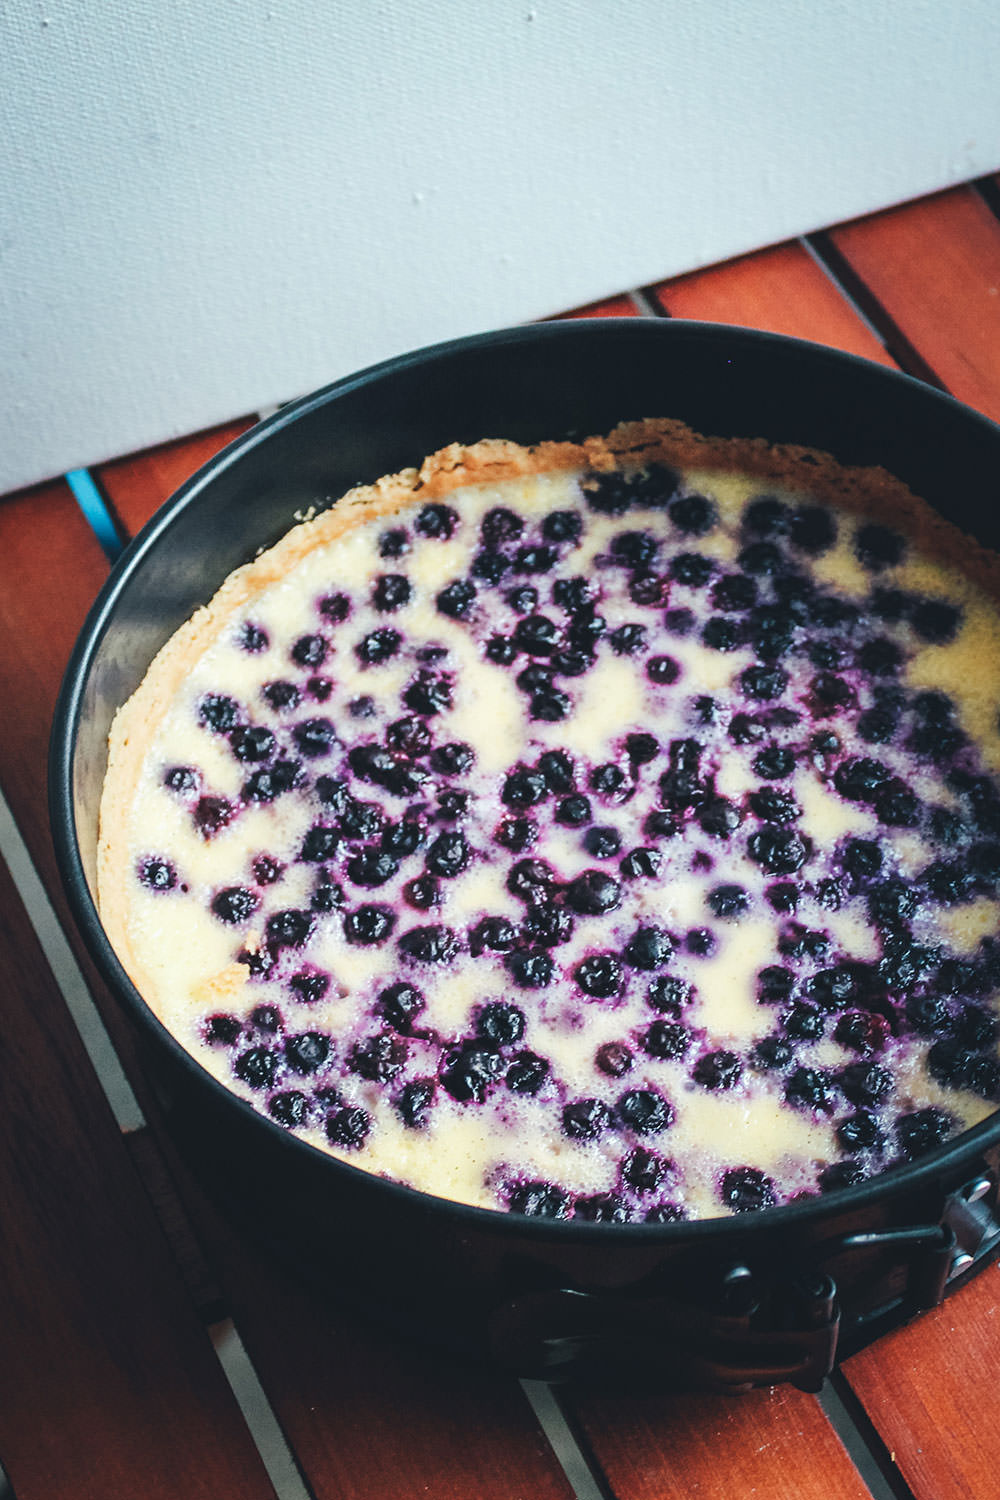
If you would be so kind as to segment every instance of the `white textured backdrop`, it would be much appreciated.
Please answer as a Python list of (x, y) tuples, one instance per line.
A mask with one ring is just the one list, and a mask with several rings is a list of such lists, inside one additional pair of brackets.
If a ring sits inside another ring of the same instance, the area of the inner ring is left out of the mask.
[(904, 199), (1000, 166), (1000, 5), (991, 0), (501, 0), (8, 0), (0, 24), (0, 491), (277, 402), (405, 348), (558, 310)]

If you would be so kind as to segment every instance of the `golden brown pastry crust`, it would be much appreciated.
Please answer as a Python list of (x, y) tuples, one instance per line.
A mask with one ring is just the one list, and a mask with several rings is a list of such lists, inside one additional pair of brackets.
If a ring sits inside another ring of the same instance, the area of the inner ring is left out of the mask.
[[(139, 992), (153, 999), (140, 954), (133, 951), (127, 929), (128, 815), (136, 793), (142, 764), (159, 724), (188, 671), (233, 614), (282, 577), (314, 548), (327, 545), (359, 525), (444, 497), (465, 486), (496, 483), (526, 475), (581, 469), (603, 472), (661, 462), (686, 469), (750, 474), (905, 531), (921, 550), (960, 569), (994, 598), (1000, 599), (1000, 559), (951, 525), (884, 469), (843, 467), (829, 454), (803, 447), (769, 444), (767, 440), (703, 436), (670, 418), (624, 422), (606, 437), (590, 437), (579, 443), (546, 441), (529, 448), (503, 439), (487, 439), (468, 446), (452, 444), (425, 458), (419, 469), (411, 468), (348, 491), (332, 508), (295, 526), (277, 544), (229, 575), (209, 603), (197, 611), (158, 652), (138, 689), (116, 715), (109, 736), (109, 758), (100, 811), (98, 890), (102, 921), (117, 955)], [(244, 982), (248, 970), (237, 964), (218, 979), (224, 990)]]

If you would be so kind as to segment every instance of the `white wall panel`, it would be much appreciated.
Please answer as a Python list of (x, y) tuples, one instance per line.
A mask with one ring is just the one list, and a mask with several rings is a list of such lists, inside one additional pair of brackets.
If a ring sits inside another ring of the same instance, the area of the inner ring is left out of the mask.
[(377, 359), (426, 342), (540, 316), (904, 199), (1000, 166), (1000, 5), (986, 0), (532, 0), (336, 0), (9, 0), (0, 25), (0, 491), (286, 399)]

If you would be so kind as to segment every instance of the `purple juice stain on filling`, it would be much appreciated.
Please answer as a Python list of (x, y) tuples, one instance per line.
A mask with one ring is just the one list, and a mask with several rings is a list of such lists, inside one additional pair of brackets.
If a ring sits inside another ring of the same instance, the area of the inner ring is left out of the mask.
[[(619, 1175), (610, 1188), (570, 1191), (560, 1182), (508, 1177), (499, 1194), (513, 1213), (607, 1223), (684, 1217), (683, 1172), (646, 1142), (670, 1128), (687, 1092), (751, 1093), (763, 1078), (784, 1109), (826, 1124), (843, 1158), (816, 1164), (812, 1192), (841, 1191), (886, 1166), (929, 1152), (957, 1128), (949, 1110), (897, 1103), (894, 1069), (918, 1048), (936, 1085), (1000, 1103), (997, 1025), (986, 998), (1000, 985), (1000, 961), (988, 942), (961, 958), (923, 930), (929, 916), (996, 893), (1000, 878), (1000, 787), (984, 773), (947, 694), (908, 689), (905, 668), (914, 651), (955, 641), (965, 621), (960, 607), (893, 588), (892, 569), (908, 555), (905, 539), (883, 525), (844, 523), (843, 538), (871, 579), (861, 607), (805, 577), (810, 562), (837, 542), (837, 522), (825, 509), (758, 495), (745, 506), (735, 565), (709, 555), (720, 517), (710, 496), (680, 493), (675, 475), (591, 475), (580, 510), (553, 511), (538, 521), (499, 506), (484, 515), (470, 558), (425, 595), (409, 572), (411, 553), (450, 539), (463, 525), (454, 507), (432, 503), (378, 537), (383, 565), (356, 594), (330, 593), (315, 601), (314, 629), (283, 645), (270, 623), (246, 622), (236, 643), (249, 655), (281, 651), (288, 677), (266, 682), (247, 703), (213, 690), (196, 703), (198, 724), (246, 767), (240, 798), (219, 796), (198, 766), (168, 766), (161, 781), (206, 840), (297, 787), (313, 814), (294, 851), (257, 855), (205, 899), (216, 921), (242, 930), (251, 982), (281, 986), (282, 1005), (256, 1005), (249, 1022), (221, 1013), (202, 1023), (206, 1044), (232, 1049), (232, 1071), (280, 1125), (318, 1128), (335, 1148), (360, 1153), (381, 1118), (370, 1099), (332, 1085), (343, 1076), (384, 1093), (398, 1124), (432, 1134), (439, 1111), (554, 1109), (558, 1133), (577, 1150), (613, 1152)], [(448, 720), (464, 689), (454, 648), (409, 639), (410, 601), (428, 604), (440, 631), (462, 630), (518, 698), (529, 748), (492, 782)], [(710, 1004), (712, 965), (750, 918), (772, 922), (775, 946), (754, 981), (761, 1025), (745, 1043), (719, 1046), (690, 978), (701, 974)], [(595, 756), (559, 747), (597, 664), (627, 673), (671, 732), (627, 723)], [(341, 1043), (299, 1010), (337, 997), (321, 946), (328, 931), (351, 946), (385, 951), (389, 965), (362, 1027)], [(566, 1025), (615, 1016), (616, 1035), (590, 1047), (591, 1088), (566, 1085), (536, 1023), (554, 996), (573, 998)], [(418, 982), (437, 994), (453, 965), (478, 962), (490, 985), (457, 1032), (440, 1031)], [(756, 1167), (721, 1162), (714, 1186), (719, 1209), (741, 1214), (787, 1200), (790, 1188)], [(864, 828), (825, 848), (810, 837), (809, 779), (864, 816)], [(669, 930), (651, 915), (661, 881), (696, 880), (704, 926)], [(480, 865), (493, 866), (515, 908), (448, 915), (452, 895)], [(340, 697), (338, 652), (356, 672), (398, 659), (393, 696)], [(571, 570), (590, 513), (620, 520), (590, 578)], [(840, 947), (828, 914), (844, 910), (874, 928), (875, 955), (858, 962)], [(146, 888), (168, 892), (180, 879), (170, 861), (150, 854), (136, 870)], [(692, 647), (729, 669), (730, 687), (699, 694)], [(899, 870), (895, 831), (912, 831), (928, 851), (916, 872)], [(311, 894), (274, 898), (295, 868), (311, 867)], [(735, 756), (745, 789), (734, 793), (718, 773)], [(841, 1048), (841, 1062), (816, 1065), (816, 1044)]]

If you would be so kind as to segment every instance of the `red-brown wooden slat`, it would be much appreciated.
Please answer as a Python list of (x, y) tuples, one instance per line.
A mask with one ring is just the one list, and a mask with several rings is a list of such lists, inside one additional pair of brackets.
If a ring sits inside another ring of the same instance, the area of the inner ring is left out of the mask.
[(953, 395), (1000, 421), (1000, 223), (978, 193), (967, 185), (828, 230), (828, 238), (903, 335)]
[[(134, 534), (157, 506), (172, 494), (186, 479), (224, 447), (254, 425), (256, 419), (249, 417), (101, 465), (97, 471), (97, 477), (125, 531)], [(153, 505), (148, 504), (147, 493), (158, 497)]]
[(107, 1496), (185, 1497), (232, 1495), (261, 1500), (274, 1494), (209, 1342), (178, 1281), (141, 1185), (7, 873), (0, 863), (0, 971), (6, 976), (0, 1056), (0, 1109), (5, 1133), (0, 1159), (0, 1457), (19, 1500), (107, 1500)]
[(882, 345), (823, 270), (801, 244), (790, 242), (662, 283), (654, 289), (654, 296), (671, 316), (753, 327), (834, 346), (884, 364), (894, 363)]
[[(568, 1500), (570, 1489), (517, 1384), (398, 1345), (343, 1313), (325, 1313), (290, 1278), (225, 1229), (163, 1142), (187, 1209), (194, 1212), (199, 1233), (209, 1240), (220, 1282), (241, 1333), (257, 1363), (260, 1377), (318, 1497), (477, 1495), (483, 1500), (504, 1500), (514, 1492), (549, 1500)], [(190, 445), (171, 444), (170, 464), (144, 464), (142, 454), (119, 467), (111, 485), (103, 469), (100, 478), (135, 528), (205, 459), (201, 437)]]
[(738, 1397), (697, 1395), (666, 1397), (605, 1396), (580, 1398), (575, 1404), (577, 1419), (619, 1500), (737, 1500), (758, 1495), (771, 1500), (870, 1500), (868, 1489), (814, 1399), (787, 1387)]
[(1000, 1270), (993, 1265), (941, 1307), (845, 1362), (843, 1372), (917, 1500), (983, 1500), (1000, 1495), (1000, 1473), (997, 1466), (996, 1434), (1000, 1426)]
[(607, 318), (638, 315), (638, 309), (628, 293), (602, 300), (558, 315), (559, 319)]

